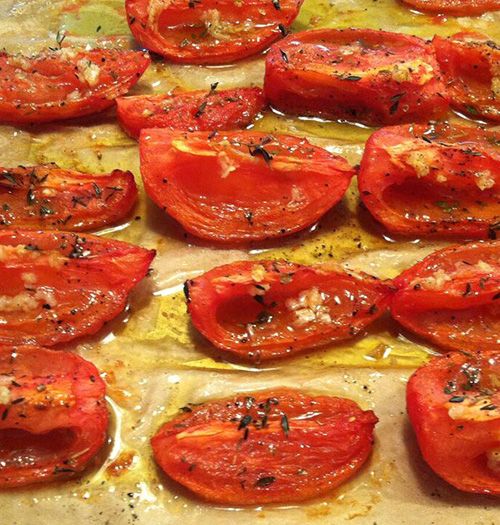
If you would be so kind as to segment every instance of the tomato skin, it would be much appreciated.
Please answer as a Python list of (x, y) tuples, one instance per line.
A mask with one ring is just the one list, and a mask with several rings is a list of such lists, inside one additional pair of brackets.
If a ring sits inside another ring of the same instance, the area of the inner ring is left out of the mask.
[(292, 34), (279, 43), (271, 47), (266, 59), (264, 90), (266, 97), (272, 106), (286, 113), (356, 121), (371, 125), (384, 125), (437, 119), (447, 114), (448, 102), (436, 59), (431, 45), (418, 37), (368, 29), (320, 29)]
[[(500, 448), (500, 391), (492, 378), (500, 376), (500, 353), (496, 351), (470, 354), (454, 353), (432, 359), (428, 364), (418, 369), (409, 380), (407, 388), (407, 411), (418, 441), (420, 449), (425, 460), (438, 475), (460, 490), (468, 492), (495, 495), (500, 495), (500, 478), (488, 467), (487, 452)], [(472, 412), (468, 406), (476, 407)]]
[(0, 371), (2, 379), (2, 394), (0, 430), (0, 488), (16, 487), (62, 479), (84, 470), (105, 443), (108, 423), (108, 414), (105, 398), (105, 385), (94, 365), (75, 354), (55, 351), (33, 345), (12, 347), (0, 346)]
[(33, 57), (0, 53), (0, 121), (19, 124), (38, 123), (60, 120), (93, 114), (112, 106), (116, 97), (125, 94), (139, 79), (150, 63), (149, 55), (140, 52), (132, 51), (95, 49), (88, 51), (65, 48), (57, 51), (48, 51)]
[(366, 145), (358, 177), (358, 183), (361, 199), (372, 215), (392, 233), (407, 235), (432, 236), (450, 236), (468, 239), (491, 237), (492, 228), (500, 219), (500, 153), (492, 144), (500, 139), (500, 134), (475, 128), (444, 125), (428, 126), (406, 125), (380, 129), (372, 134)]
[[(345, 160), (311, 144), (307, 140), (285, 135), (272, 136), (254, 131), (224, 132), (216, 135), (212, 132), (187, 133), (167, 130), (143, 130), (140, 140), (141, 171), (146, 191), (155, 203), (178, 221), (187, 231), (201, 238), (223, 243), (246, 242), (284, 236), (301, 230), (315, 222), (344, 196), (354, 172)], [(203, 174), (198, 170), (203, 163)]]
[(433, 43), (437, 58), (444, 76), (450, 98), (450, 102), (453, 108), (474, 118), (485, 118), (493, 121), (500, 122), (500, 95), (495, 94), (494, 85), (494, 78), (500, 74), (500, 48), (486, 36), (475, 33), (458, 33), (449, 38), (434, 36)]
[(351, 338), (362, 333), (365, 327), (384, 313), (388, 306), (392, 290), (388, 283), (369, 276), (350, 275), (335, 265), (306, 266), (282, 261), (242, 261), (217, 267), (199, 277), (187, 282), (185, 288), (192, 323), (212, 344), (243, 359), (257, 361), (289, 356), (300, 351)]
[(131, 137), (138, 138), (141, 130), (148, 128), (164, 128), (179, 129), (185, 131), (208, 131), (238, 129), (247, 127), (265, 106), (265, 102), (262, 90), (258, 88), (240, 88), (226, 90), (194, 91), (169, 95), (145, 95), (129, 97), (122, 97), (117, 99), (117, 114), (120, 124)]
[(63, 228), (73, 231), (86, 231), (115, 223), (129, 214), (135, 204), (137, 197), (137, 189), (132, 172), (116, 170), (109, 174), (93, 175), (58, 168), (54, 165), (11, 168), (0, 168), (0, 228), (8, 227), (54, 229)]
[(125, 308), (128, 294), (135, 284), (145, 277), (155, 252), (122, 242), (89, 235), (81, 236), (75, 233), (55, 231), (51, 232), (28, 230), (2, 230), (0, 234), (0, 310), (0, 344), (17, 344), (34, 343), (50, 346), (96, 332), (108, 321), (117, 316)]
[(488, 11), (500, 10), (500, 0), (402, 0), (403, 3), (422, 11), (426, 12), (447, 14), (457, 16), (468, 16), (479, 15)]
[(498, 302), (500, 286), (500, 240), (469, 243), (444, 248), (433, 253), (403, 273), (394, 280), (394, 285), (398, 290), (392, 298), (391, 311), (393, 317), (409, 330), (445, 349), (473, 351), (479, 350), (498, 350), (499, 346), (498, 335), (500, 328), (499, 306)]
[[(205, 0), (192, 2), (181, 0), (173, 0), (164, 4), (155, 0), (126, 0), (125, 5), (130, 29), (136, 40), (146, 48), (159, 54), (173, 62), (196, 64), (227, 64), (257, 54), (283, 35), (297, 16), (303, 0), (248, 0), (238, 4), (231, 0)], [(158, 27), (165, 27), (163, 33)]]
[(266, 390), (183, 408), (186, 412), (166, 423), (152, 439), (153, 452), (157, 462), (165, 473), (204, 499), (215, 503), (242, 505), (269, 503), (286, 503), (305, 500), (326, 494), (357, 472), (370, 454), (373, 441), (373, 430), (378, 418), (370, 411), (363, 411), (351, 400), (327, 396), (311, 396), (296, 390), (282, 388), (278, 390)]

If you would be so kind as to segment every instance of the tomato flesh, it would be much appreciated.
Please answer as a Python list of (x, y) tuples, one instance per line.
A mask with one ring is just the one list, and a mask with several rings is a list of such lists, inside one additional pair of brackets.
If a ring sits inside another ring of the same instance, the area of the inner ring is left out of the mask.
[(247, 0), (243, 2), (234, 2), (234, 0), (174, 0), (167, 2), (160, 2), (156, 0), (126, 0), (125, 4), (130, 29), (137, 41), (147, 48), (175, 62), (199, 64), (220, 64), (229, 63), (255, 54), (265, 49), (271, 43), (285, 34), (287, 28), (297, 16), (303, 0)]
[(0, 344), (36, 343), (46, 345), (52, 345), (97, 332), (105, 323), (118, 315), (126, 305), (128, 293), (146, 274), (155, 252), (125, 243), (89, 235), (81, 236), (75, 233), (54, 231), (50, 232), (26, 230), (2, 230), (0, 234), (0, 328)]
[(500, 10), (500, 0), (400, 0), (404, 3), (415, 8), (426, 12), (447, 14), (457, 16), (468, 16), (479, 15), (488, 11)]
[(241, 505), (268, 503), (287, 503), (324, 495), (356, 473), (367, 459), (371, 451), (373, 439), (373, 430), (378, 418), (370, 411), (362, 411), (356, 403), (347, 399), (325, 396), (313, 396), (291, 389), (262, 391), (210, 402), (197, 406), (184, 407), (184, 413), (164, 425), (151, 440), (155, 459), (166, 474), (206, 500), (219, 503)]
[(0, 350), (0, 414), (0, 488), (21, 486), (66, 478), (84, 470), (92, 459), (105, 443), (108, 421), (108, 413), (105, 400), (105, 385), (94, 365), (78, 356), (67, 352), (58, 352), (35, 346), (8, 347), (2, 346)]
[(438, 65), (431, 45), (418, 37), (394, 33), (364, 29), (347, 29), (343, 30), (322, 29), (292, 34), (279, 43), (273, 46), (267, 56), (264, 89), (266, 97), (273, 107), (286, 113), (315, 116), (361, 122), (370, 125), (391, 124), (438, 119), (447, 113), (448, 104)]
[(126, 93), (139, 79), (150, 63), (149, 57), (142, 52), (130, 51), (96, 49), (89, 51), (66, 48), (58, 51), (48, 51), (33, 57), (0, 53), (0, 121), (23, 124), (32, 123), (39, 123), (72, 118), (96, 113), (113, 105), (115, 97)]
[(7, 227), (57, 229), (62, 227), (66, 230), (79, 231), (94, 229), (114, 223), (126, 217), (134, 206), (137, 196), (137, 188), (132, 173), (116, 170), (109, 174), (101, 175), (91, 175), (69, 170), (60, 169), (54, 165), (43, 166), (8, 168), (0, 168), (0, 227)]
[(186, 282), (188, 309), (194, 326), (215, 346), (242, 358), (256, 361), (282, 357), (361, 334), (367, 325), (384, 313), (389, 302), (391, 289), (387, 284), (369, 276), (351, 275), (332, 265), (305, 266), (281, 261), (242, 261), (218, 267), (197, 278)]

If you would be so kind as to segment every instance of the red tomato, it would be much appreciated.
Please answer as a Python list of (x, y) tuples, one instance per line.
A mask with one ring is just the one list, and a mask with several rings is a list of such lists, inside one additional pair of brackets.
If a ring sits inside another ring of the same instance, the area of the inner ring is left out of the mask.
[(310, 396), (295, 390), (282, 388), (278, 390), (267, 390), (182, 408), (183, 414), (166, 423), (152, 439), (153, 452), (156, 460), (166, 474), (206, 500), (219, 503), (240, 505), (295, 502), (326, 494), (357, 472), (369, 456), (372, 447), (374, 426), (378, 420), (372, 411), (362, 411), (356, 403), (347, 399), (325, 396)]
[(67, 352), (58, 352), (35, 346), (0, 347), (0, 488), (20, 486), (61, 479), (82, 471), (105, 443), (108, 421), (108, 415), (105, 398), (105, 385), (94, 365), (78, 356)]
[(443, 125), (431, 126), (408, 125), (381, 129), (372, 134), (366, 145), (358, 178), (358, 182), (361, 198), (374, 217), (386, 226), (392, 233), (415, 235), (448, 235), (469, 238), (488, 238), (493, 228), (500, 220), (500, 152), (495, 145), (500, 143), (500, 134), (475, 128)]
[(229, 63), (255, 54), (265, 49), (271, 43), (286, 34), (287, 28), (297, 16), (303, 0), (246, 0), (241, 2), (232, 0), (172, 0), (165, 2), (154, 0), (126, 0), (125, 4), (129, 25), (133, 35), (141, 45), (175, 62), (198, 64), (220, 64)]
[(445, 90), (432, 46), (420, 38), (403, 34), (365, 29), (322, 29), (293, 34), (272, 47), (267, 56), (264, 91), (267, 99), (274, 107), (286, 113), (290, 113), (362, 122), (369, 125), (389, 124), (436, 119), (446, 114), (448, 102), (444, 96)]
[(392, 300), (391, 310), (394, 317), (406, 328), (446, 349), (465, 350), (487, 349), (498, 350), (500, 346), (500, 292), (500, 241), (490, 241), (453, 246), (435, 252), (400, 275), (394, 282), (398, 289)]
[(74, 233), (24, 230), (2, 230), (0, 234), (0, 332), (0, 344), (34, 343), (52, 345), (96, 332), (107, 322), (119, 314), (125, 308), (128, 294), (134, 285), (144, 277), (154, 256), (154, 252), (122, 242), (89, 235), (81, 236)]
[(213, 344), (242, 358), (257, 361), (291, 355), (303, 350), (354, 337), (362, 333), (365, 327), (385, 312), (392, 292), (388, 285), (371, 276), (350, 274), (333, 265), (304, 266), (283, 261), (242, 261), (218, 267), (186, 283), (185, 289), (188, 303), (188, 309), (194, 326)]
[(475, 33), (459, 33), (448, 39), (435, 36), (433, 42), (437, 58), (442, 70), (447, 87), (451, 105), (459, 111), (475, 118), (482, 117), (496, 121), (500, 121), (500, 87), (498, 80), (500, 73), (500, 47), (483, 35)]
[(311, 144), (305, 139), (282, 135), (272, 136), (252, 131), (230, 132), (218, 134), (203, 132), (190, 133), (156, 129), (143, 131), (140, 138), (141, 171), (147, 193), (159, 206), (180, 222), (186, 230), (200, 237), (221, 242), (239, 242), (259, 240), (287, 235), (311, 225), (342, 198), (353, 175), (353, 170), (345, 160)]
[(72, 118), (96, 113), (112, 105), (116, 97), (126, 93), (138, 80), (150, 63), (149, 57), (141, 52), (107, 49), (96, 49), (89, 51), (64, 48), (56, 51), (49, 51), (33, 57), (0, 53), (0, 121), (18, 123), (37, 123)]
[(417, 370), (410, 379), (407, 389), (407, 410), (424, 459), (438, 475), (457, 488), (467, 492), (500, 495), (500, 392), (498, 380), (500, 376), (500, 351), (470, 354), (456, 353), (434, 359), (427, 365)]
[(500, 0), (402, 0), (403, 3), (420, 10), (435, 13), (440, 13), (458, 16), (469, 16), (478, 15), (488, 11), (500, 10)]
[(216, 84), (208, 91), (194, 91), (169, 95), (147, 95), (117, 98), (117, 114), (121, 125), (130, 136), (138, 138), (141, 130), (145, 128), (165, 128), (178, 129), (186, 131), (204, 131), (227, 130), (247, 127), (265, 106), (262, 90), (258, 88), (244, 88), (216, 91)]
[(54, 165), (11, 168), (0, 168), (0, 227), (11, 227), (56, 229), (62, 227), (68, 230), (79, 231), (94, 229), (116, 222), (126, 217), (134, 206), (137, 196), (137, 190), (132, 173), (115, 170), (111, 174), (99, 175), (92, 175), (61, 169)]

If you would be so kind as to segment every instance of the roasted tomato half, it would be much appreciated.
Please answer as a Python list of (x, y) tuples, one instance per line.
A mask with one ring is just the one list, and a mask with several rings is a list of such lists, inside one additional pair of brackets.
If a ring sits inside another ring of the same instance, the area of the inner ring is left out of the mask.
[(460, 33), (448, 38), (434, 37), (433, 43), (448, 91), (452, 107), (474, 118), (485, 118), (500, 122), (500, 47), (483, 35), (475, 33)]
[(500, 219), (500, 134), (470, 127), (404, 125), (384, 128), (372, 134), (366, 145), (358, 178), (361, 198), (374, 217), (386, 226), (389, 232), (408, 235), (436, 235), (457, 236), (465, 238), (487, 238), (493, 235), (495, 226)]
[(305, 139), (282, 135), (273, 136), (251, 131), (215, 133), (203, 132), (190, 133), (154, 129), (143, 131), (140, 138), (141, 170), (146, 191), (153, 201), (183, 225), (185, 229), (198, 237), (221, 242), (243, 242), (283, 236), (301, 230), (315, 222), (342, 198), (354, 173), (350, 166), (345, 160), (311, 144)]
[(495, 352), (455, 353), (433, 359), (430, 363), (417, 370), (410, 379), (407, 389), (407, 410), (424, 459), (438, 475), (460, 490), (477, 493), (500, 495), (500, 351)]
[(82, 471), (105, 443), (108, 421), (108, 413), (105, 400), (105, 385), (94, 365), (78, 356), (68, 352), (58, 352), (35, 346), (8, 347), (2, 346), (0, 353), (0, 488), (20, 486), (63, 479)]
[(371, 276), (350, 274), (333, 265), (304, 266), (283, 261), (242, 261), (218, 267), (193, 280), (188, 281), (185, 286), (189, 311), (194, 326), (213, 344), (242, 358), (256, 361), (287, 356), (302, 350), (353, 337), (362, 333), (365, 327), (386, 311), (391, 293), (391, 287)]
[(406, 328), (446, 349), (459, 350), (499, 350), (500, 343), (500, 241), (490, 241), (453, 246), (435, 252), (400, 275), (394, 282), (398, 289), (392, 300), (391, 310), (394, 317)]
[(243, 1), (225, 0), (126, 0), (125, 4), (130, 29), (137, 41), (145, 47), (175, 62), (199, 64), (220, 64), (229, 63), (258, 53), (287, 32), (287, 28), (297, 16), (303, 0), (247, 0)]
[(367, 459), (372, 449), (373, 431), (377, 419), (373, 411), (362, 411), (356, 403), (348, 399), (326, 396), (311, 396), (295, 390), (283, 389), (267, 390), (182, 408), (183, 413), (164, 425), (152, 439), (152, 443), (155, 459), (166, 474), (206, 500), (219, 503), (239, 505), (294, 502), (324, 495), (356, 473)]
[(8, 227), (52, 229), (64, 228), (65, 230), (80, 231), (94, 229), (114, 223), (126, 217), (134, 206), (137, 196), (137, 189), (132, 173), (116, 170), (109, 174), (99, 175), (87, 174), (69, 170), (61, 169), (54, 165), (11, 168), (0, 168), (0, 228)]
[(178, 129), (186, 131), (207, 131), (239, 129), (247, 127), (265, 106), (265, 102), (262, 90), (258, 88), (245, 88), (222, 90), (216, 91), (217, 84), (213, 84), (209, 91), (198, 91), (184, 92), (167, 95), (147, 95), (117, 98), (117, 114), (121, 125), (130, 136), (138, 138), (141, 130), (145, 128), (163, 128)]
[(89, 51), (64, 48), (56, 51), (49, 51), (33, 57), (0, 53), (0, 121), (16, 123), (40, 123), (77, 117), (96, 113), (112, 105), (117, 96), (125, 94), (138, 80), (150, 63), (149, 57), (141, 52), (106, 49), (96, 49)]
[(370, 125), (391, 124), (436, 119), (447, 113), (448, 105), (444, 86), (432, 46), (420, 38), (403, 34), (365, 29), (322, 29), (292, 34), (278, 44), (272, 46), (267, 56), (264, 91), (269, 102), (276, 108), (286, 113), (315, 116), (361, 122)]
[(469, 16), (478, 15), (488, 11), (500, 10), (500, 0), (400, 0), (404, 3), (419, 10), (434, 13), (440, 13), (458, 16)]
[(0, 333), (0, 344), (34, 343), (52, 345), (98, 331), (105, 323), (119, 314), (125, 308), (128, 294), (135, 284), (145, 277), (155, 252), (125, 243), (89, 235), (82, 236), (67, 232), (49, 232), (25, 230), (2, 230), (0, 234)]

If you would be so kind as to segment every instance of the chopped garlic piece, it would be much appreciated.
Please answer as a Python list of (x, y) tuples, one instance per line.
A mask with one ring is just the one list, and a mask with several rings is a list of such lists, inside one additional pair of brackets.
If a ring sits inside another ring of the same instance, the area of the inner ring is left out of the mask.
[[(464, 401), (457, 403), (448, 402), (446, 405), (450, 419), (458, 420), (489, 421), (500, 418), (500, 408), (494, 404), (491, 398), (487, 397), (479, 397), (475, 398), (469, 397), (465, 397)], [(485, 409), (485, 407), (493, 407), (490, 409)]]
[(317, 322), (327, 324), (332, 322), (329, 308), (324, 303), (327, 298), (326, 294), (320, 292), (316, 286), (310, 289), (300, 292), (297, 298), (289, 298), (285, 303), (288, 309), (294, 312), (296, 318), (294, 322), (295, 326), (301, 326), (313, 322)]
[(253, 266), (251, 274), (252, 279), (256, 282), (260, 282), (263, 281), (266, 275), (266, 270), (264, 266), (259, 264), (260, 265), (257, 265)]
[(482, 191), (493, 188), (495, 185), (495, 180), (490, 171), (486, 171), (480, 172), (475, 173), (476, 180), (476, 184), (479, 188)]
[(99, 66), (86, 59), (82, 59), (77, 62), (77, 67), (80, 74), (90, 87), (95, 87), (98, 83), (98, 79), (100, 74), (100, 70)]
[(10, 400), (10, 390), (5, 386), (0, 386), (0, 405), (5, 405), (9, 404)]

